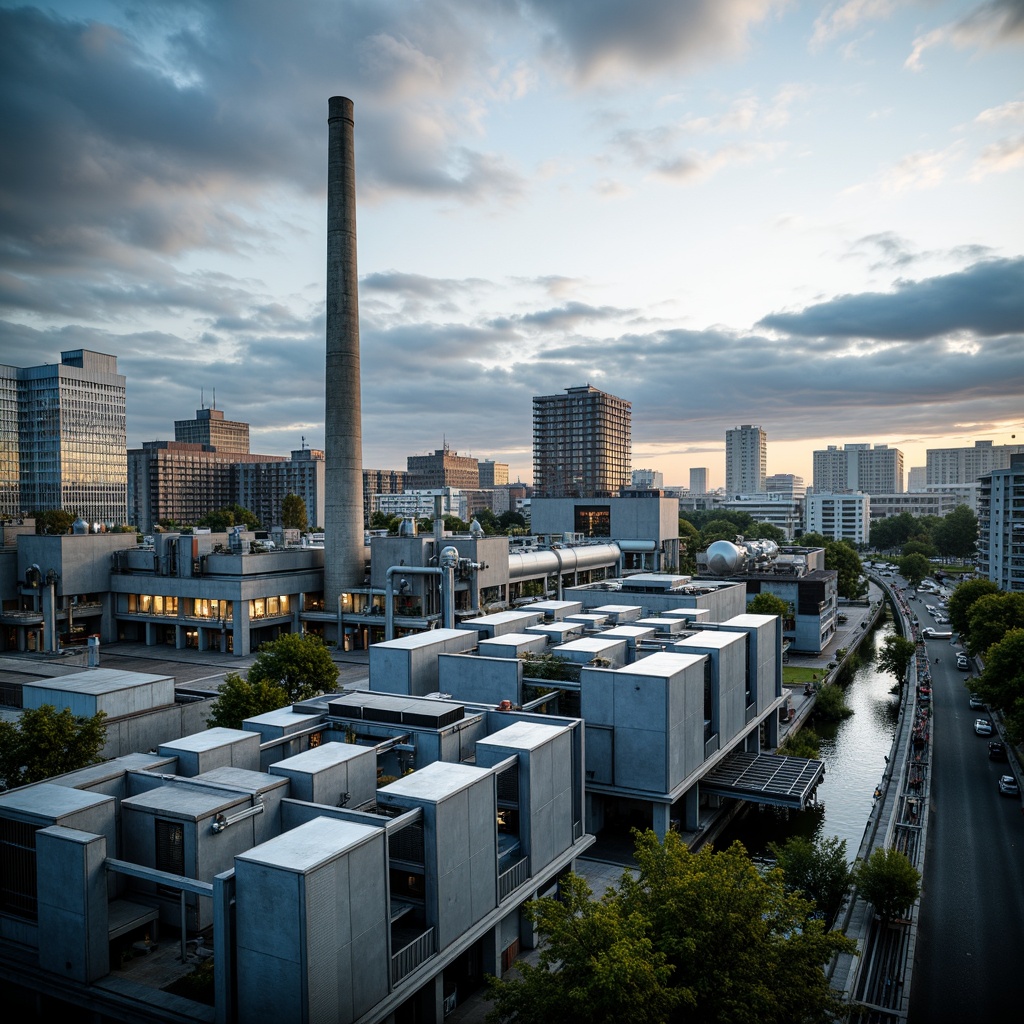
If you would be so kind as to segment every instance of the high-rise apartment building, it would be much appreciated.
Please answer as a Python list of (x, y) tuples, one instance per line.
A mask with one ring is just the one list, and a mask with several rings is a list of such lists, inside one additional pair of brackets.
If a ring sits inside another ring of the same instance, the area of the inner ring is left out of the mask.
[(408, 475), (407, 471), (397, 470), (367, 469), (362, 469), (363, 479), (364, 529), (369, 527), (371, 515), (374, 508), (374, 495), (393, 494), (400, 494), (406, 490)]
[(897, 494), (904, 492), (904, 468), (902, 451), (884, 444), (857, 443), (844, 445), (841, 449), (834, 445), (813, 452), (813, 488), (815, 493), (854, 493), (859, 491), (870, 495)]
[(1009, 468), (1012, 455), (1024, 453), (1024, 445), (994, 445), (991, 440), (976, 441), (973, 447), (926, 449), (926, 486), (972, 483), (983, 475), (998, 469)]
[(588, 385), (566, 389), (566, 393), (533, 397), (534, 495), (540, 497), (600, 497), (617, 496), (621, 488), (629, 486), (631, 478), (631, 403)]
[(26, 368), (0, 367), (0, 508), (6, 514), (36, 511), (63, 510), (90, 521), (120, 526), (127, 516), (126, 396), (125, 377), (117, 372), (117, 357), (84, 349), (61, 352), (61, 363)]
[(488, 489), (503, 486), (509, 484), (509, 465), (505, 463), (500, 463), (493, 460), (480, 460), (478, 464), (479, 470), (479, 488)]
[(304, 530), (323, 526), (325, 506), (325, 454), (323, 450), (304, 447), (290, 452), (290, 459), (286, 460), (236, 462), (231, 470), (236, 503), (252, 512), (266, 529), (282, 525), (282, 511), (284, 499), (290, 494), (302, 498), (306, 509), (307, 521), (303, 526)]
[(980, 572), (1004, 591), (1024, 592), (1024, 509), (1020, 498), (1024, 491), (1024, 453), (1013, 453), (1008, 468), (996, 469), (982, 476), (979, 481), (978, 511), (979, 529), (978, 547)]
[(707, 475), (708, 471), (706, 467), (700, 467), (689, 469), (689, 490), (691, 494), (702, 494), (707, 493)]
[(761, 493), (766, 493), (767, 434), (760, 426), (743, 425), (726, 431), (726, 492), (729, 497)]
[(222, 453), (229, 452), (248, 454), (250, 450), (249, 424), (245, 422), (231, 421), (225, 420), (223, 411), (212, 408), (204, 408), (197, 410), (195, 419), (175, 421), (175, 441), (179, 442), (212, 446)]
[(867, 543), (871, 524), (871, 501), (869, 495), (860, 492), (853, 494), (841, 493), (811, 494), (805, 499), (805, 530), (809, 533), (818, 533), (831, 540), (849, 540), (858, 544)]
[(479, 465), (477, 459), (467, 456), (461, 456), (446, 443), (443, 448), (426, 455), (411, 455), (407, 457), (407, 473), (406, 490), (420, 490), (450, 487), (462, 489), (476, 489), (480, 486), (479, 479)]

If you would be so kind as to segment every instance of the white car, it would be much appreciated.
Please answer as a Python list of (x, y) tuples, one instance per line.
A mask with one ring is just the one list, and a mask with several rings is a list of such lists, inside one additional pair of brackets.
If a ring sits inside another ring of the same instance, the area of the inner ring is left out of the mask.
[(992, 736), (993, 730), (991, 720), (980, 718), (975, 720), (974, 727), (974, 731), (981, 736)]

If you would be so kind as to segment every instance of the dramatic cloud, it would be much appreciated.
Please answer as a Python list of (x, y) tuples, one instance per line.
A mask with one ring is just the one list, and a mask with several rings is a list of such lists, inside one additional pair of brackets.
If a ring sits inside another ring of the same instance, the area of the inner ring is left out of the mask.
[(968, 332), (980, 337), (1024, 335), (1024, 259), (990, 261), (977, 264), (962, 272), (917, 282), (899, 282), (893, 293), (842, 296), (795, 313), (776, 313), (763, 318), (758, 325), (806, 338), (831, 337), (905, 341), (944, 338)]

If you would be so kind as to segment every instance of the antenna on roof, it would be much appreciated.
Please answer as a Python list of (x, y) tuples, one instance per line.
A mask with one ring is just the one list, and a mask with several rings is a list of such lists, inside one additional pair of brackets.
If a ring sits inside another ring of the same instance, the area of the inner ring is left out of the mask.
[(213, 398), (212, 407), (215, 411), (216, 407), (216, 390), (214, 387), (213, 392)]
[(201, 409), (205, 408), (205, 404), (204, 389), (201, 388)]

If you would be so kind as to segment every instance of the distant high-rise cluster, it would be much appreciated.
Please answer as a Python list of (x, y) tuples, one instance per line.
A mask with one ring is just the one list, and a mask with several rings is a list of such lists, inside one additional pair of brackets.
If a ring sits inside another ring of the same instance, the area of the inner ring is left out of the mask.
[(117, 357), (84, 349), (61, 352), (61, 363), (26, 368), (0, 367), (0, 514), (14, 517), (23, 511), (66, 510), (89, 521), (120, 526), (125, 521), (127, 502), (126, 394), (125, 377), (117, 372)]
[(540, 497), (598, 497), (615, 496), (631, 483), (631, 403), (587, 385), (567, 388), (566, 393), (533, 397), (534, 495)]
[(747, 424), (726, 431), (726, 493), (731, 496), (764, 493), (766, 489), (767, 434), (761, 427)]
[(981, 476), (996, 470), (1009, 468), (1013, 455), (1024, 453), (1024, 445), (994, 445), (991, 440), (976, 441), (973, 447), (927, 449), (925, 486), (937, 486), (975, 483)]
[(844, 445), (842, 449), (833, 445), (813, 452), (813, 485), (815, 493), (854, 493), (859, 491), (870, 495), (897, 494), (904, 492), (904, 468), (902, 451), (884, 444), (857, 443)]
[(706, 467), (700, 467), (689, 469), (689, 490), (691, 494), (702, 494), (707, 493), (707, 477), (708, 471)]

